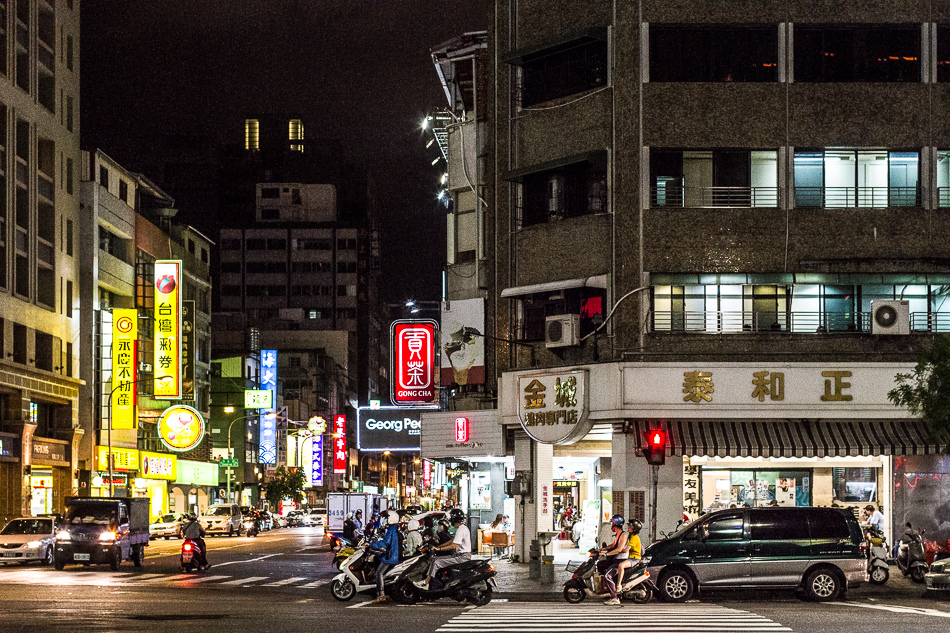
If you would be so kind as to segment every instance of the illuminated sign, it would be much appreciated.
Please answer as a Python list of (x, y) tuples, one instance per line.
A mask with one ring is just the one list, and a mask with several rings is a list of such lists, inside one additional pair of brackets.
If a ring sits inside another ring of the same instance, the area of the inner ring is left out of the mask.
[[(139, 466), (138, 456), (140, 451), (133, 449), (123, 449), (114, 447), (112, 450), (113, 460), (113, 470), (119, 470), (136, 471)], [(96, 468), (100, 471), (105, 471), (109, 470), (109, 465), (108, 458), (109, 450), (107, 446), (96, 446)]]
[(195, 325), (196, 314), (195, 309), (195, 301), (191, 300), (182, 300), (181, 343), (182, 389), (183, 394), (182, 399), (195, 401), (195, 357), (197, 350), (197, 331)]
[(427, 488), (431, 487), (432, 483), (432, 462), (428, 460), (423, 460), (422, 464), (423, 468), (422, 477), (423, 487)]
[(456, 442), (468, 442), (470, 434), (469, 419), (462, 417), (460, 417), (455, 419), (455, 436)]
[(180, 289), (181, 283), (181, 262), (177, 260), (156, 260), (154, 270), (154, 399), (180, 399), (182, 395), (181, 337), (181, 316), (182, 306)]
[[(276, 431), (277, 427), (275, 411), (263, 411), (260, 420), (260, 449), (259, 456), (261, 464), (277, 464), (277, 458)], [(277, 382), (277, 350), (260, 350), (261, 358), (261, 389), (276, 392)]]
[(140, 451), (139, 456), (140, 467), (139, 468), (139, 476), (143, 478), (168, 480), (172, 481), (176, 479), (177, 475), (177, 457), (173, 455)]
[(399, 408), (387, 407), (376, 410), (360, 407), (358, 411), (357, 436), (357, 445), (360, 450), (379, 451), (414, 451), (420, 449), (421, 431), (421, 416), (424, 409), (412, 408)]
[(136, 392), (135, 385), (136, 375), (137, 309), (113, 309), (112, 344), (111, 348), (112, 360), (112, 370), (111, 379), (112, 389), (110, 411), (112, 429), (137, 429)]
[(260, 409), (264, 408), (269, 409), (273, 407), (273, 392), (270, 390), (257, 389), (259, 390), (245, 390), (244, 395), (244, 409)]
[(391, 357), (393, 386), (391, 393), (391, 398), (394, 405), (433, 404), (437, 399), (435, 380), (436, 371), (435, 350), (436, 323), (428, 320), (401, 320), (393, 322), (391, 332)]
[(588, 415), (588, 374), (586, 370), (569, 371), (524, 375), (518, 377), (518, 412), (522, 427), (529, 437), (541, 443), (552, 444), (573, 444), (586, 436), (593, 426), (593, 421)]
[(310, 482), (312, 486), (323, 486), (323, 470), (322, 466), (323, 450), (323, 439), (321, 435), (313, 436), (312, 442), (311, 471), (311, 480)]
[(333, 423), (334, 459), (333, 457), (334, 469), (334, 473), (342, 474), (346, 473), (347, 467), (346, 425), (346, 415), (338, 414), (333, 417)]
[(164, 445), (171, 450), (178, 452), (184, 452), (194, 448), (203, 440), (205, 429), (204, 420), (199, 412), (193, 408), (185, 405), (175, 405), (165, 410), (159, 419), (157, 424), (159, 436)]

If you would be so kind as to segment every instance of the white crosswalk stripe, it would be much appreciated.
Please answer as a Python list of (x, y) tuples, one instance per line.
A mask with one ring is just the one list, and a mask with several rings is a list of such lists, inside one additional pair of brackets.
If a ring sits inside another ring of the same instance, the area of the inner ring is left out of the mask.
[(105, 586), (162, 585), (193, 586), (199, 584), (230, 587), (252, 585), (259, 587), (306, 589), (310, 590), (330, 583), (329, 579), (314, 580), (313, 577), (294, 577), (252, 576), (238, 577), (232, 574), (177, 573), (171, 574), (123, 572), (112, 572), (105, 570), (98, 572), (74, 571), (67, 570), (58, 572), (44, 569), (34, 569), (4, 573), (0, 572), (0, 584), (16, 584), (58, 586)]
[(646, 630), (673, 633), (701, 632), (708, 633), (724, 632), (733, 633), (791, 631), (791, 629), (762, 616), (749, 612), (715, 605), (699, 604), (665, 605), (660, 604), (612, 606), (597, 604), (574, 605), (545, 603), (492, 603), (483, 607), (468, 610), (446, 622), (438, 631), (444, 633), (463, 631), (477, 633), (500, 633), (509, 631), (520, 633), (561, 632), (567, 630), (578, 633), (631, 630)]

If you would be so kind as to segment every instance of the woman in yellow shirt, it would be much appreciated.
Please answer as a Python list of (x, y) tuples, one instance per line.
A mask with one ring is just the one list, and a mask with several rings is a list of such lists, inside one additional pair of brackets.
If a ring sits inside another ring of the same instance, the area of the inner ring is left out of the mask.
[(640, 561), (642, 557), (642, 545), (639, 534), (642, 528), (642, 522), (633, 520), (628, 523), (629, 547), (628, 558), (620, 562), (618, 566), (617, 588), (621, 588), (622, 586), (625, 569)]

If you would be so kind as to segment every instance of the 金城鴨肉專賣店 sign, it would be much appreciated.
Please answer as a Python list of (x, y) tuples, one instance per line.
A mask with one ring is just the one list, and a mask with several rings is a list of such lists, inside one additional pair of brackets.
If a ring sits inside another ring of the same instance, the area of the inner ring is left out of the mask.
[(594, 421), (588, 417), (588, 370), (575, 371), (542, 373), (518, 376), (518, 414), (522, 427), (529, 436), (539, 442), (550, 444), (571, 444), (577, 442), (589, 433)]

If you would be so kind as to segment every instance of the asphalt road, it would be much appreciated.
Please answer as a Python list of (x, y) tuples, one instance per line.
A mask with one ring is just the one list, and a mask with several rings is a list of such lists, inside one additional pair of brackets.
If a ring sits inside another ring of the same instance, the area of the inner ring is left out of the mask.
[(581, 631), (702, 631), (706, 633), (752, 631), (838, 632), (843, 631), (946, 632), (950, 627), (950, 598), (928, 595), (893, 570), (888, 586), (856, 589), (839, 603), (821, 604), (803, 602), (788, 592), (704, 593), (702, 600), (681, 605), (656, 603), (608, 607), (595, 600), (569, 606), (555, 593), (541, 595), (511, 591), (486, 607), (474, 608), (446, 600), (424, 606), (373, 605), (363, 595), (343, 604), (331, 598), (328, 582), (337, 571), (330, 566), (331, 556), (317, 527), (267, 531), (259, 537), (207, 538), (212, 569), (202, 573), (181, 574), (176, 565), (182, 541), (153, 541), (141, 570), (126, 561), (116, 573), (103, 566), (70, 566), (61, 572), (33, 565), (0, 567), (0, 629), (3, 633), (133, 631), (189, 632), (244, 631), (290, 632), (301, 631), (443, 632), (472, 631), (500, 632)]

